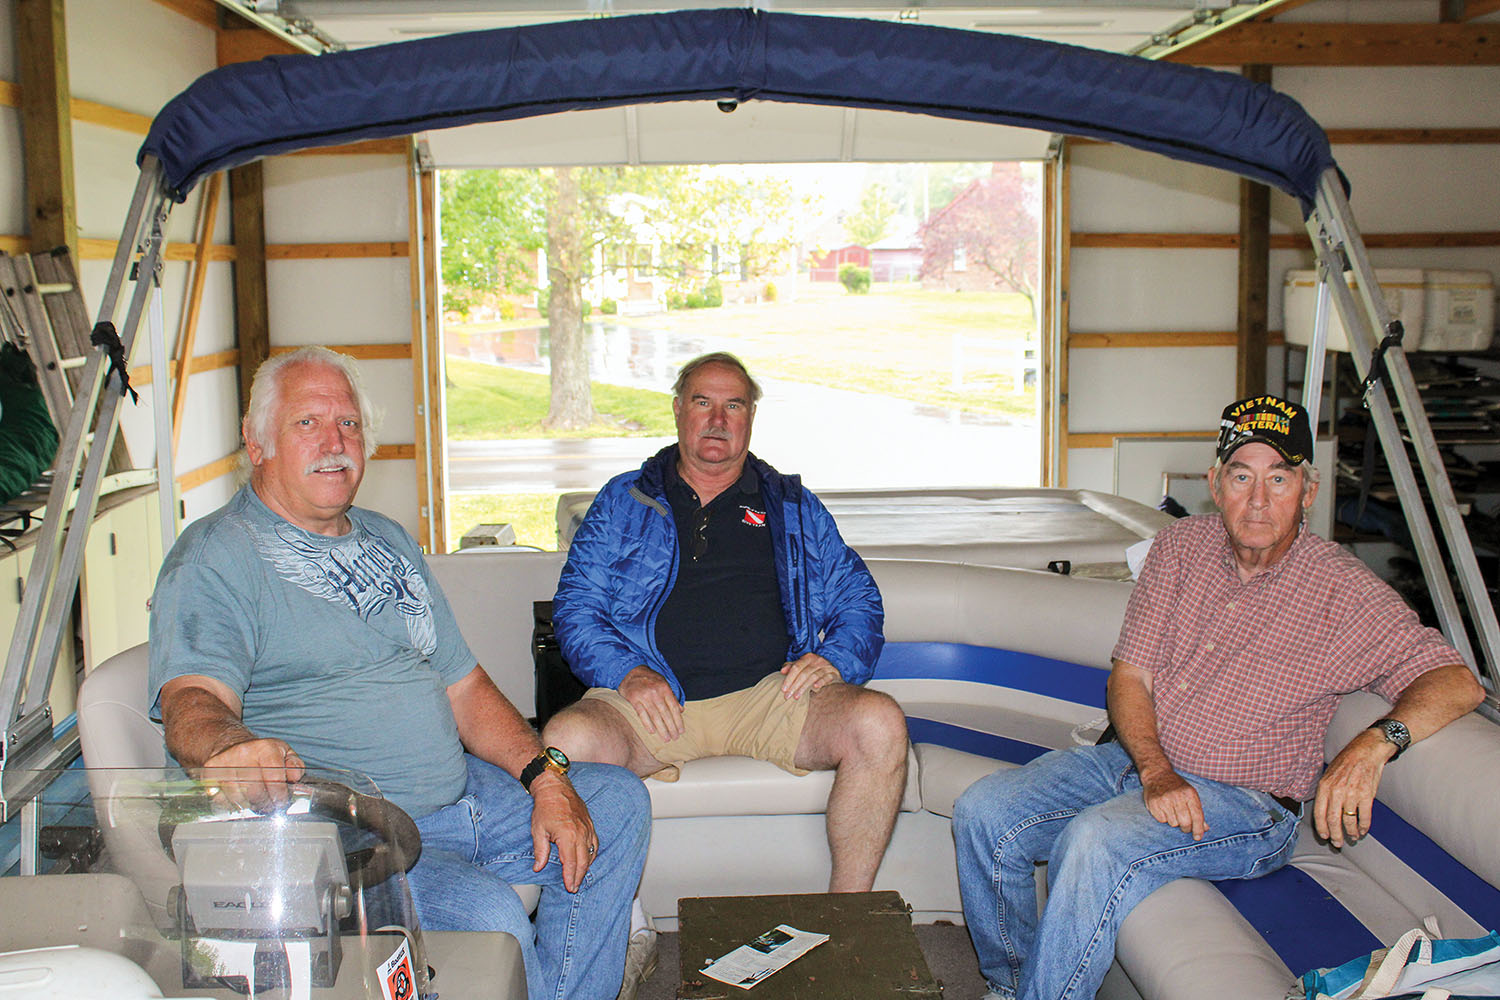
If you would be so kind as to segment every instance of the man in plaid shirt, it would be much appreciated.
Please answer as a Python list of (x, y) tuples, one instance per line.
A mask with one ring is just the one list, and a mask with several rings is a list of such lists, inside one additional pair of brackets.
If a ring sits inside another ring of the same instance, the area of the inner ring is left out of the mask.
[[(1233, 402), (1224, 412), (1210, 487), (1221, 514), (1186, 518), (1157, 534), (1128, 605), (1108, 684), (1108, 708), (1118, 742), (1051, 752), (1024, 767), (997, 772), (969, 787), (955, 806), (954, 827), (965, 916), (992, 998), (1043, 1000), (1094, 997), (1111, 962), (1119, 924), (1138, 902), (1167, 882), (1186, 876), (1215, 880), (1260, 877), (1281, 867), (1293, 853), (1301, 811), (1310, 804), (1315, 833), (1337, 847), (1366, 835), (1382, 769), (1407, 747), (1476, 707), (1484, 692), (1456, 652), (1353, 554), (1304, 530), (1303, 518), (1318, 490), (1309, 423), (1302, 407), (1270, 395)], [(1356, 737), (1323, 770), (1323, 737), (1343, 693), (1369, 689), (1394, 704), (1389, 714)], [(1048, 905), (1038, 919), (1033, 865), (1049, 861)]]

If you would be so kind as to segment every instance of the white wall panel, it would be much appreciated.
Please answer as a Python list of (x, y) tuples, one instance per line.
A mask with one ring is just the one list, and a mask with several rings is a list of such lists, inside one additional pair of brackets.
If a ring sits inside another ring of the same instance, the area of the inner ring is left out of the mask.
[(1494, 198), (1493, 178), (1500, 149), (1493, 145), (1423, 146), (1418, 145), (1362, 146), (1339, 146), (1334, 153), (1353, 186), (1349, 201), (1363, 232), (1412, 232), (1486, 230), (1500, 228), (1500, 199)]
[(1065, 455), (1068, 489), (1089, 489), (1107, 493), (1111, 491), (1113, 450), (1108, 447), (1096, 448), (1071, 448)]
[[(1493, 124), (1493, 112), (1486, 107), (1500, 91), (1500, 66), (1474, 67), (1403, 67), (1399, 68), (1277, 67), (1273, 74), (1273, 86), (1298, 100), (1324, 128), (1378, 127), (1383, 128), (1427, 128), (1460, 127)], [(1430, 21), (1430, 10), (1413, 21)]]
[(1073, 249), (1071, 261), (1071, 325), (1073, 332), (1182, 331), (1230, 330), (1236, 327), (1237, 259), (1234, 251), (1188, 250)]
[(418, 533), (418, 516), (415, 462), (404, 460), (371, 461), (367, 463), (365, 474), (356, 501), (357, 505), (377, 511), (395, 520), (409, 533), (416, 537)]
[(1239, 179), (1225, 171), (1189, 164), (1149, 152), (1105, 145), (1082, 145), (1074, 147), (1072, 174), (1072, 210), (1074, 230), (1089, 232), (1186, 232), (1237, 233)]
[[(203, 355), (235, 348), (233, 274), (230, 262), (209, 262), (206, 267), (193, 354)], [(169, 344), (175, 344), (186, 307), (191, 275), (191, 263), (186, 261), (168, 261), (163, 268), (163, 305)]]
[(381, 444), (403, 444), (412, 442), (414, 433), (413, 411), (414, 407), (411, 365), (406, 361), (377, 360), (360, 362), (360, 370), (368, 396), (380, 410), (382, 416), (376, 440)]
[(1116, 432), (1182, 430), (1203, 431), (1213, 429), (1225, 404), (1232, 399), (1235, 386), (1234, 347), (1183, 347), (1179, 348), (1120, 348), (1071, 350), (1069, 357), (1069, 429), (1074, 432)]
[(265, 203), (266, 237), (269, 243), (404, 241), (409, 238), (406, 160), (396, 155), (301, 155), (276, 157), (265, 160)]
[(190, 417), (183, 422), (177, 455), (176, 472), (179, 476), (186, 472), (219, 460), (239, 447), (240, 414), (238, 400), (238, 374), (235, 368), (225, 368), (193, 375), (189, 383), (186, 412)]
[(66, 7), (70, 82), (73, 95), (141, 114), (154, 115), (164, 103), (217, 64), (214, 30), (159, 4), (134, 0), (68, 0)]
[(409, 263), (403, 258), (292, 260), (269, 261), (267, 268), (271, 340), (274, 345), (393, 343), (411, 341), (411, 303)]
[[(124, 131), (76, 121), (73, 128), (76, 209), (80, 236), (117, 240), (140, 175), (134, 159), (142, 137)], [(191, 242), (196, 239), (193, 227), (198, 195), (195, 190), (187, 206), (174, 206), (166, 221), (165, 232), (170, 242)]]
[(224, 476), (182, 494), (183, 511), (182, 526), (185, 527), (193, 521), (216, 510), (224, 505), (238, 488), (239, 484), (235, 476)]

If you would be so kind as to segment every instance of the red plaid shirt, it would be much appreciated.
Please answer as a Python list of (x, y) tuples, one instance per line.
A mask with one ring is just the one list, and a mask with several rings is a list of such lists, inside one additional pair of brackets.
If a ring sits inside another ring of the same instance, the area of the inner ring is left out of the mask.
[(1340, 546), (1302, 530), (1286, 555), (1273, 568), (1242, 584), (1221, 518), (1216, 514), (1185, 518), (1157, 534), (1130, 600), (1113, 657), (1150, 672), (1160, 741), (1174, 768), (1206, 778), (1301, 800), (1311, 797), (1324, 764), (1323, 744), (1326, 728), (1343, 694), (1363, 688), (1393, 702), (1412, 680), (1429, 669), (1463, 662), (1437, 631), (1420, 625), (1413, 610), (1366, 566)]

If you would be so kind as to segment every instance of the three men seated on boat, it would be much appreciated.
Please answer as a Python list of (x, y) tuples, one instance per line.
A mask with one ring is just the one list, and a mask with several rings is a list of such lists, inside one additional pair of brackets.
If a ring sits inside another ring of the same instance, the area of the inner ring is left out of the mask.
[[(263, 363), (256, 375), (243, 429), (251, 481), (221, 509), (187, 527), (161, 569), (151, 608), (150, 701), (165, 726), (168, 750), (183, 765), (244, 769), (240, 793), (255, 801), (275, 798), (310, 765), (360, 771), (414, 818), (422, 838), (421, 855), (407, 876), (420, 924), (430, 930), (497, 930), (512, 933), (521, 946), (531, 997), (608, 999), (617, 996), (625, 963), (630, 907), (644, 863), (650, 824), (649, 800), (637, 778), (622, 768), (549, 756), (535, 733), (475, 661), (414, 540), (391, 519), (352, 505), (375, 441), (369, 404), (352, 361), (321, 348), (305, 348)], [(542, 885), (534, 928), (511, 884)]]
[[(609, 998), (636, 985), (624, 975), (631, 906), (649, 840), (649, 801), (636, 774), (672, 780), (679, 765), (702, 756), (746, 753), (791, 771), (836, 770), (827, 812), (833, 891), (870, 889), (898, 810), (907, 765), (904, 715), (893, 699), (865, 688), (882, 645), (883, 607), (873, 580), (814, 495), (748, 452), (759, 387), (734, 357), (715, 353), (685, 365), (673, 395), (679, 442), (606, 486), (576, 534), (553, 607), (565, 656), (592, 689), (537, 736), (474, 660), (415, 543), (395, 522), (353, 504), (374, 439), (370, 409), (353, 362), (321, 348), (304, 348), (261, 366), (243, 428), (252, 479), (225, 507), (188, 527), (165, 560), (152, 603), (150, 697), (172, 753), (185, 766), (241, 767), (241, 794), (272, 800), (309, 765), (363, 771), (418, 822), (424, 850), (408, 877), (420, 921), (429, 929), (506, 930), (520, 941), (532, 996)], [(1108, 967), (1119, 922), (1152, 889), (1176, 877), (1247, 878), (1272, 872), (1292, 854), (1299, 814), (1310, 806), (1317, 833), (1338, 845), (1367, 833), (1383, 764), (1480, 702), (1482, 691), (1457, 654), (1351, 554), (1306, 532), (1302, 519), (1318, 488), (1306, 415), (1297, 405), (1262, 395), (1226, 408), (1210, 485), (1221, 514), (1185, 519), (1158, 534), (1131, 598), (1107, 693), (1118, 742), (1057, 752), (979, 781), (960, 797), (953, 820), (966, 920), (995, 997), (1092, 997)], [(1323, 772), (1323, 736), (1341, 695), (1365, 687), (1394, 702), (1390, 716), (1350, 742)], [(1032, 865), (1049, 860), (1050, 902), (1038, 920)], [(534, 928), (510, 884), (543, 885)]]
[[(1093, 998), (1111, 962), (1119, 924), (1136, 904), (1165, 882), (1188, 876), (1214, 880), (1262, 877), (1286, 863), (1293, 852), (1301, 811), (1311, 807), (1315, 832), (1337, 847), (1367, 834), (1382, 768), (1412, 744), (1476, 707), (1484, 693), (1458, 654), (1355, 556), (1307, 531), (1303, 521), (1319, 486), (1308, 419), (1302, 407), (1269, 395), (1233, 402), (1224, 412), (1209, 486), (1221, 513), (1187, 518), (1157, 533), (1130, 599), (1108, 683), (1108, 709), (1117, 742), (1050, 752), (1023, 768), (998, 772), (973, 784), (955, 804), (954, 829), (965, 918), (993, 997), (1027, 1000)], [(1394, 704), (1389, 714), (1349, 742), (1324, 769), (1324, 736), (1342, 694), (1368, 688)], [(1048, 861), (1048, 902), (1038, 920), (1033, 864)]]

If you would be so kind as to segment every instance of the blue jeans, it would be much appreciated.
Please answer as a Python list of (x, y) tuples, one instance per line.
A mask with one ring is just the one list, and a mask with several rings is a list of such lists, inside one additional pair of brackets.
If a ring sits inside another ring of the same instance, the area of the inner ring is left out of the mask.
[[(468, 773), (465, 794), (456, 802), (416, 821), (422, 840), (422, 855), (407, 877), (421, 926), (426, 930), (504, 931), (518, 939), (524, 959), (530, 1000), (613, 1000), (621, 989), (632, 905), (644, 864), (651, 823), (649, 798), (639, 778), (625, 769), (606, 764), (576, 763), (570, 770), (571, 781), (588, 808), (599, 840), (598, 853), (576, 893), (566, 891), (555, 845), (543, 870), (535, 873), (531, 827), (532, 799), (515, 778), (499, 768), (466, 754)], [(511, 885), (542, 885), (534, 927)]]
[[(964, 914), (981, 968), (992, 990), (1005, 997), (1026, 1000), (1093, 999), (1112, 961), (1119, 924), (1153, 890), (1182, 876), (1214, 880), (1261, 877), (1284, 865), (1294, 849), (1299, 819), (1266, 793), (1183, 774), (1198, 793), (1209, 829), (1198, 843), (1189, 834), (1155, 820), (1145, 808), (1140, 781), (1129, 756), (1118, 743), (1049, 752), (1027, 766), (993, 773), (970, 786), (956, 802), (953, 825)], [(1045, 910), (1039, 920), (1034, 864), (1048, 862), (1048, 892)]]

